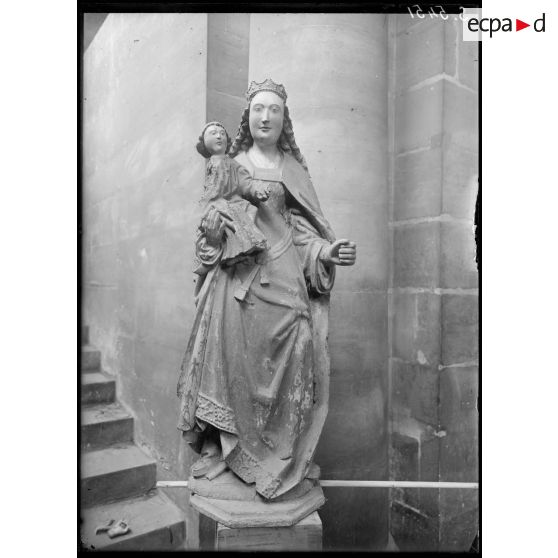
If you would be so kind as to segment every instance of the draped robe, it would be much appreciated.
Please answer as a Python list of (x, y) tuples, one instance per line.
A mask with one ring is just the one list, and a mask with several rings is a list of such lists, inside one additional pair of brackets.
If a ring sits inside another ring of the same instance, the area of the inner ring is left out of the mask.
[[(334, 282), (335, 266), (323, 264), (319, 255), (335, 238), (321, 210), (309, 175), (291, 154), (285, 152), (281, 166), (272, 177), (269, 200), (258, 205), (254, 222), (268, 239), (269, 248), (232, 266), (219, 265), (224, 246), (210, 247), (200, 229), (196, 243), (198, 281), (196, 287), (196, 315), (181, 370), (178, 386), (181, 408), (178, 428), (186, 432), (199, 431), (212, 424), (220, 432), (224, 459), (231, 470), (247, 483), (255, 483), (256, 491), (265, 498), (272, 499), (285, 494), (304, 479), (310, 467), (327, 412), (329, 380), (329, 360), (327, 345), (329, 294)], [(249, 190), (250, 178), (270, 177), (270, 173), (254, 167), (246, 153), (242, 151), (235, 160), (239, 163), (237, 179)]]

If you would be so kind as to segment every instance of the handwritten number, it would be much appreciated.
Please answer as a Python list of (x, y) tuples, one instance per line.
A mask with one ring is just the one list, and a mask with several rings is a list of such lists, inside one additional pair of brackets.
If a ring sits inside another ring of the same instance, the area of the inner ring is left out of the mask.
[(447, 20), (449, 17), (445, 11), (443, 7), (444, 6), (436, 6), (440, 8), (440, 16), (443, 20)]
[[(417, 9), (416, 11), (417, 17), (421, 18), (419, 19), (424, 19), (425, 16), (424, 15), (420, 6), (418, 5), (414, 5)], [(423, 15), (420, 15), (421, 14)]]

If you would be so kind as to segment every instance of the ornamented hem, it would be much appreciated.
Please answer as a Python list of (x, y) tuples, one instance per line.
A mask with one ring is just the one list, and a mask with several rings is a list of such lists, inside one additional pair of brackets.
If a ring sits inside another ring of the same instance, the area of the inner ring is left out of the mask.
[(278, 489), (281, 483), (281, 479), (267, 471), (265, 471), (257, 459), (244, 449), (238, 444), (225, 460), (230, 469), (243, 480), (248, 483), (255, 482), (257, 492), (267, 499), (271, 499)]
[(195, 416), (199, 419), (210, 424), (219, 429), (235, 435), (239, 435), (234, 423), (234, 416), (232, 410), (212, 400), (200, 393), (198, 393), (197, 406)]

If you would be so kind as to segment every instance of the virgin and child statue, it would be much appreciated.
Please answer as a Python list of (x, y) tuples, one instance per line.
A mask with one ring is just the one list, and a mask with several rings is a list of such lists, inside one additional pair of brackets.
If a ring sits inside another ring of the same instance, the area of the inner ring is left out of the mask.
[(190, 470), (191, 491), (204, 497), (231, 500), (256, 500), (270, 504), (301, 496), (308, 487), (315, 486), (320, 471), (313, 459), (328, 409), (329, 359), (327, 344), (329, 295), (334, 283), (336, 266), (352, 266), (356, 260), (356, 244), (346, 239), (337, 240), (322, 211), (303, 156), (295, 140), (284, 87), (268, 79), (261, 83), (252, 82), (246, 95), (248, 105), (242, 115), (238, 133), (232, 142), (222, 124), (212, 121), (203, 128), (197, 148), (207, 160), (203, 199), (204, 209), (195, 240), (196, 312), (178, 382), (180, 409), (178, 428), (199, 457)]

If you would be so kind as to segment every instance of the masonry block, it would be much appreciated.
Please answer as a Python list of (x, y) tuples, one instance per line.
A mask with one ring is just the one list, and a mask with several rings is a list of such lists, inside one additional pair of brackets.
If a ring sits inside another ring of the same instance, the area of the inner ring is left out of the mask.
[[(337, 389), (342, 381), (351, 381), (346, 379), (330, 384), (330, 393), (336, 393), (336, 400), (331, 401), (327, 420), (316, 453), (315, 460), (322, 468), (322, 478), (343, 479), (351, 480), (375, 478), (387, 478), (387, 401), (382, 388), (377, 387), (371, 391), (361, 384), (362, 395), (357, 396)], [(351, 420), (348, 425), (346, 419), (347, 409), (351, 409)], [(345, 455), (351, 455), (350, 461), (342, 461)], [(375, 429), (367, 429), (367, 425), (375, 424)], [(345, 395), (344, 404), (338, 402)], [(362, 437), (362, 432), (367, 432), (367, 436)]]
[[(318, 511), (324, 525), (323, 540), (323, 550), (368, 551), (366, 552), (384, 550), (388, 541), (387, 535), (389, 510), (387, 505), (389, 489), (379, 489), (369, 490), (358, 488), (331, 488), (323, 488), (327, 503)], [(386, 477), (373, 477), (377, 478), (388, 478)]]
[(478, 478), (478, 455), (479, 445), (478, 436), (479, 416), (477, 407), (479, 378), (477, 366), (450, 368), (441, 371), (440, 378), (440, 416), (441, 430), (445, 431), (445, 436), (441, 439), (440, 470), (441, 480), (459, 482), (476, 482)]
[(459, 515), (473, 511), (478, 511), (479, 499), (479, 491), (477, 488), (465, 489), (448, 489), (441, 491), (440, 502), (440, 514), (443, 519), (447, 520)]
[(479, 530), (479, 512), (478, 489), (463, 490), (462, 489), (441, 490), (440, 505), (440, 519), (439, 550), (449, 552), (468, 552)]
[(442, 295), (442, 365), (448, 365), (474, 361), (478, 359), (479, 328), (478, 313), (478, 295), (452, 295)]
[(475, 232), (473, 223), (453, 222), (441, 222), (441, 263), (440, 268), (441, 278), (441, 286), (445, 288), (478, 288), (478, 273), (476, 259), (476, 251)]
[(443, 145), (443, 200), (442, 213), (450, 215), (457, 218), (473, 220), (478, 190), (478, 177), (479, 173), (478, 158), (478, 153), (464, 148), (459, 145), (448, 142)]
[[(392, 436), (391, 467), (391, 477), (396, 480), (409, 481), (437, 481), (439, 477), (439, 439), (430, 433), (425, 433), (418, 438), (404, 435), (395, 432)], [(439, 490), (427, 488), (396, 488), (391, 490), (393, 500), (406, 504), (431, 517), (437, 516), (439, 511)]]
[(394, 221), (425, 217), (433, 217), (441, 214), (442, 200), (442, 147), (437, 147), (431, 149), (399, 155), (395, 158), (394, 179), (394, 206), (393, 211)]
[[(365, 292), (387, 290), (389, 278), (389, 244), (390, 232), (388, 228), (388, 222), (387, 199), (380, 195), (375, 203), (359, 203), (359, 211), (363, 211), (363, 218), (355, 219), (355, 200), (369, 196), (364, 191), (370, 184), (361, 179), (353, 183), (347, 183), (344, 176), (343, 183), (344, 187), (351, 191), (340, 194), (330, 201), (324, 200), (322, 206), (327, 203), (329, 209), (326, 215), (338, 238), (348, 238), (356, 242), (358, 253), (357, 261), (354, 267), (342, 269), (338, 267), (336, 273), (335, 288), (332, 294), (332, 302), (337, 296), (340, 291)], [(362, 191), (362, 196), (356, 192)]]
[[(443, 73), (454, 75), (456, 68), (455, 45), (455, 37), (456, 31), (453, 26), (440, 19), (421, 19), (419, 24), (410, 28), (397, 37), (396, 60), (396, 90), (403, 90), (424, 80)], [(447, 39), (445, 35), (451, 35)]]
[(392, 364), (392, 400), (395, 413), (401, 410), (410, 412), (411, 417), (435, 427), (438, 423), (438, 389), (439, 373), (436, 366), (425, 366), (418, 364), (411, 364), (393, 359)]
[(479, 141), (478, 124), (478, 113), (479, 97), (477, 93), (469, 91), (455, 84), (448, 81), (444, 81), (444, 89), (443, 120), (444, 142), (450, 141), (467, 149), (474, 152), (478, 152)]
[(394, 291), (392, 295), (392, 356), (408, 362), (426, 365), (437, 365), (440, 361), (441, 296), (437, 294), (427, 293), (411, 293)]
[[(420, 456), (420, 466), (419, 475), (417, 480), (424, 481), (434, 482), (439, 480), (440, 446), (440, 441), (433, 431), (427, 436), (423, 436), (421, 441)], [(405, 496), (405, 501), (411, 504), (415, 508), (432, 517), (438, 516), (439, 510), (439, 502), (440, 490), (431, 488), (418, 488), (413, 495), (413, 491), (406, 489), (406, 491), (411, 493)]]
[(89, 343), (89, 326), (81, 326), (81, 343), (85, 345)]
[(478, 92), (479, 68), (479, 43), (471, 41), (471, 42), (460, 41), (458, 46), (457, 71), (457, 79), (466, 86)]
[(402, 93), (395, 98), (395, 153), (399, 154), (413, 149), (435, 147), (441, 144), (442, 132), (446, 131), (445, 123), (443, 123), (444, 79), (429, 85), (425, 85), (415, 90)]
[(101, 352), (95, 348), (89, 345), (85, 345), (87, 346), (82, 346), (81, 353), (81, 369), (85, 371), (96, 371), (100, 369), (101, 363)]
[(424, 481), (435, 481), (439, 480), (440, 452), (439, 432), (435, 429), (430, 429), (429, 427), (427, 434), (423, 435), (421, 439), (419, 480)]
[(249, 48), (250, 14), (246, 13), (210, 13), (208, 17), (208, 90), (215, 90), (243, 98), (247, 87)]
[(420, 443), (418, 438), (407, 436), (395, 431), (391, 437), (391, 475), (396, 480), (417, 480), (419, 473), (419, 447)]
[(156, 478), (156, 462), (135, 446), (117, 446), (89, 452), (82, 455), (81, 470), (81, 500), (82, 506), (92, 506), (97, 504), (143, 494), (155, 486)]
[(438, 539), (439, 519), (436, 517), (430, 517), (405, 504), (395, 501), (390, 505), (391, 533), (400, 551), (436, 551), (438, 548)]
[[(329, 345), (333, 370), (343, 371), (341, 376), (345, 378), (351, 377), (353, 382), (363, 381), (368, 383), (368, 389), (373, 389), (370, 383), (370, 374), (362, 374), (363, 369), (375, 369), (377, 374), (387, 370), (387, 333), (388, 329), (387, 308), (387, 294), (379, 292), (361, 292), (339, 291), (331, 298), (329, 320), (330, 324), (329, 335)], [(362, 395), (358, 389), (353, 391), (353, 395)], [(376, 332), (373, 340), (369, 335), (370, 331)], [(383, 381), (379, 378), (374, 378), (375, 382)]]
[(439, 512), (439, 496), (440, 490), (433, 488), (399, 488), (392, 491), (392, 501), (401, 503), (419, 511), (426, 516), (430, 518), (437, 517)]
[(394, 276), (393, 283), (395, 287), (439, 287), (440, 222), (430, 222), (419, 224), (402, 226), (394, 228)]
[(229, 528), (218, 523), (216, 531), (216, 543), (215, 550), (222, 551), (322, 551), (322, 525), (318, 512), (314, 512), (291, 527), (269, 527)]
[(82, 450), (90, 450), (96, 448), (106, 447), (117, 444), (132, 442), (134, 431), (133, 419), (118, 403), (91, 405), (87, 406), (82, 409), (81, 437), (81, 446)]
[(232, 139), (235, 137), (242, 112), (246, 105), (244, 96), (248, 80), (250, 14), (213, 13), (208, 15), (208, 58), (207, 81), (206, 121), (217, 120), (223, 123)]
[(408, 481), (437, 481), (439, 476), (439, 441), (432, 427), (414, 421), (413, 428), (409, 429), (403, 420), (396, 419), (394, 422), (391, 446), (391, 474), (394, 479)]
[(116, 383), (114, 379), (106, 376), (99, 372), (90, 372), (81, 374), (81, 400), (82, 404), (108, 403), (114, 401), (116, 390)]

